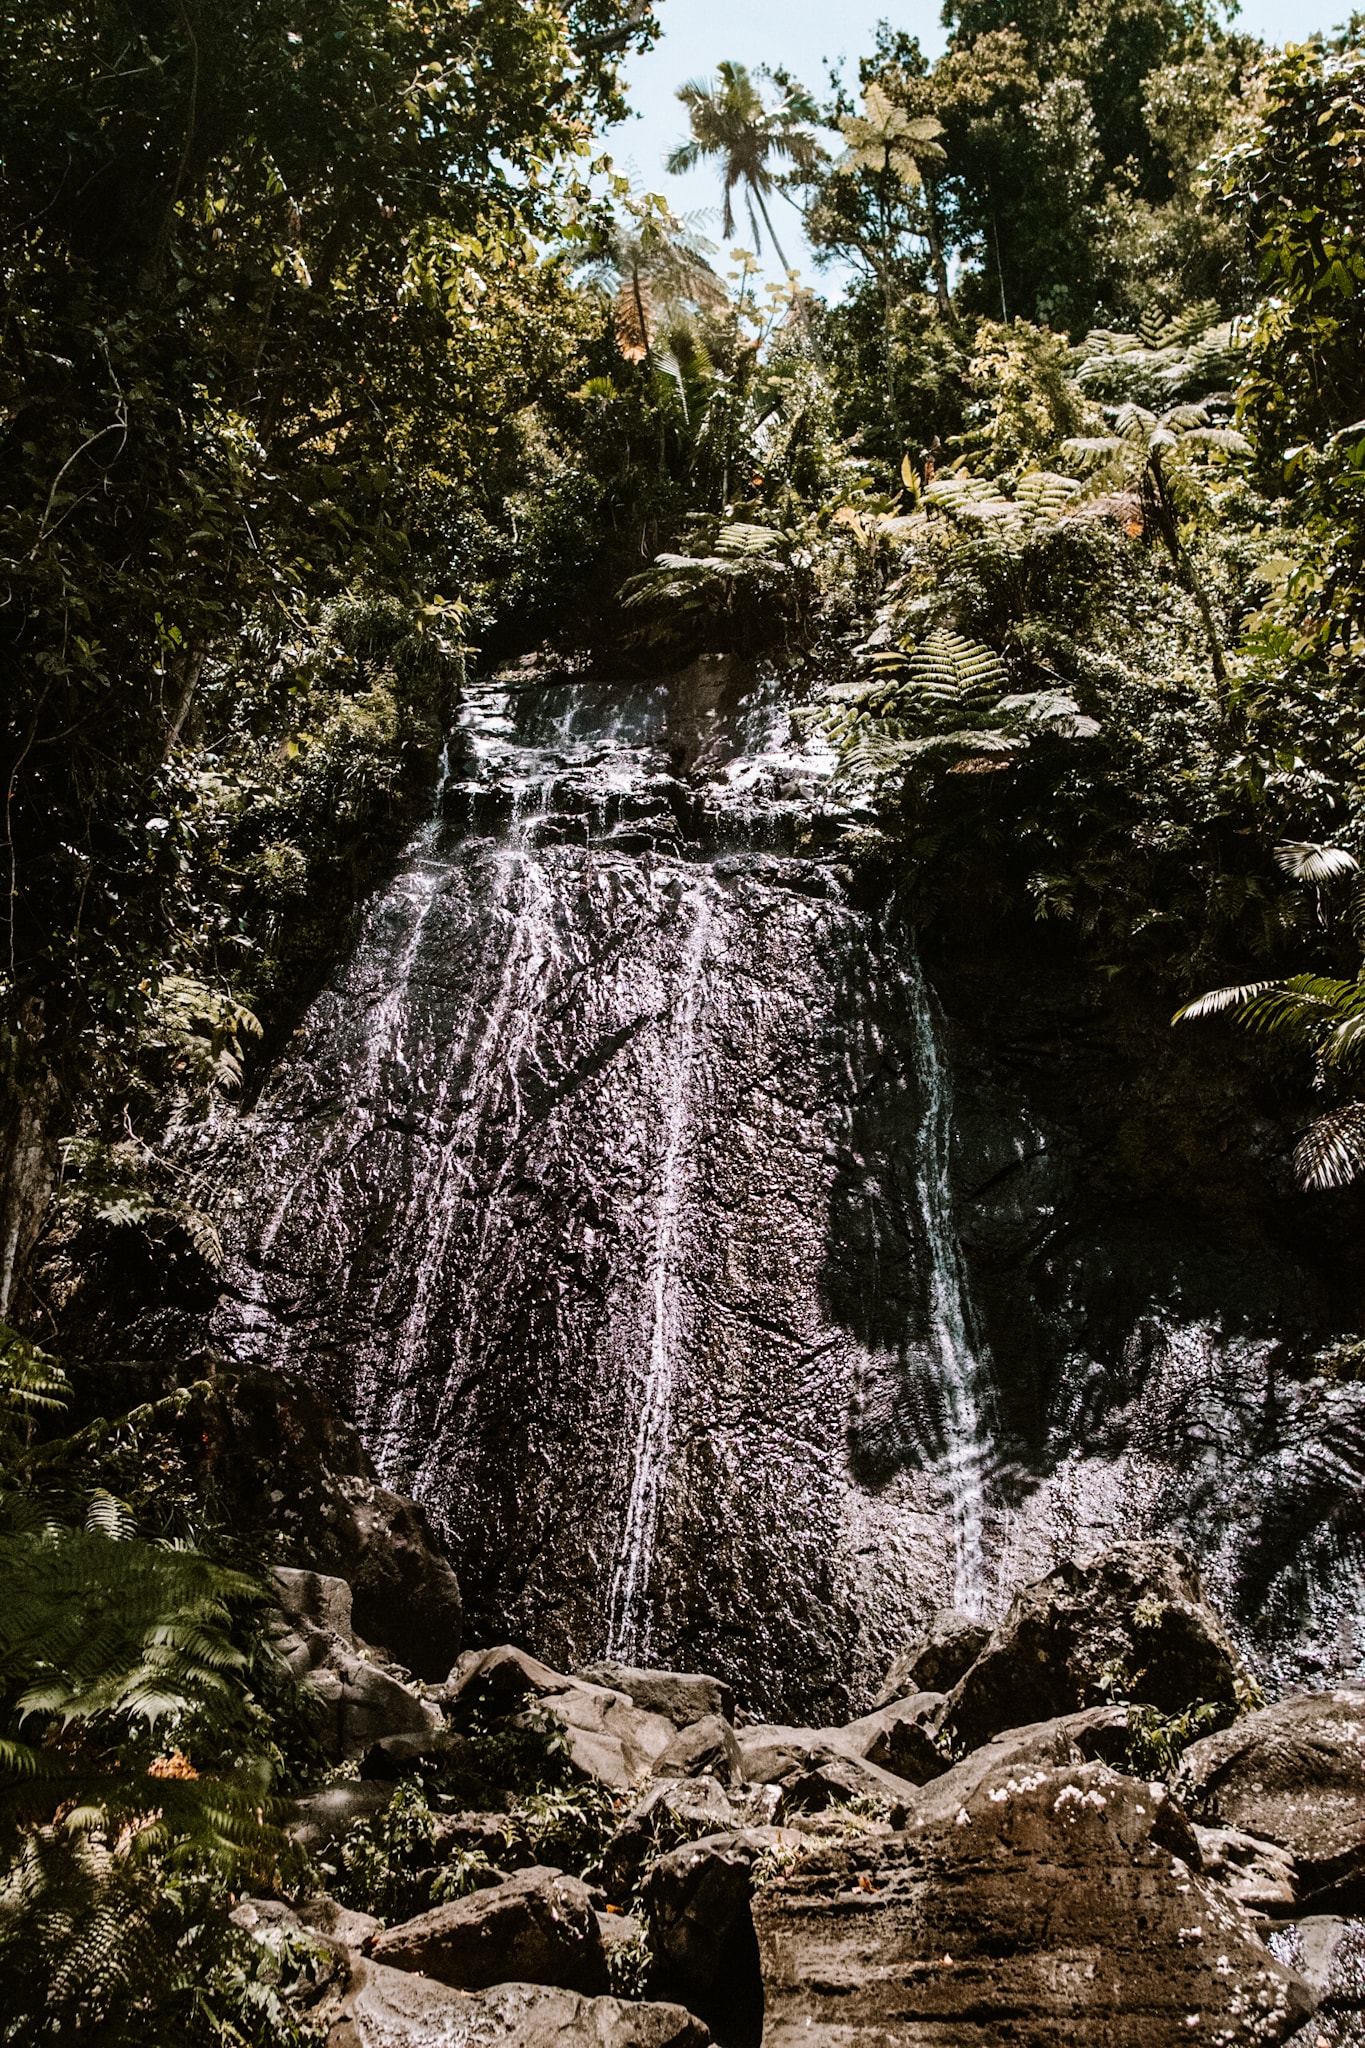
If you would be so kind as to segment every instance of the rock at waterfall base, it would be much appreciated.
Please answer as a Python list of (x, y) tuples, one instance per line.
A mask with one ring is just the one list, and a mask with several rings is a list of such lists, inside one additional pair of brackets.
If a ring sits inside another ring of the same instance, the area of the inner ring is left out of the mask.
[(1190, 1745), (1182, 1760), (1176, 1789), (1195, 1820), (1213, 1826), (1241, 1831), (1278, 1845), (1293, 1857), (1300, 1900), (1342, 1901), (1355, 1911), (1365, 1892), (1365, 1689), (1288, 1697)]
[(291, 1564), (343, 1580), (351, 1587), (354, 1628), (421, 1679), (434, 1682), (443, 1677), (462, 1646), (462, 1607), (459, 1583), (422, 1506), (382, 1486), (357, 1431), (318, 1390), (296, 1376), (244, 1366), (219, 1375), (202, 1421), (215, 1460), (215, 1496), (229, 1501), (235, 1525), (274, 1530)]
[(734, 1695), (729, 1685), (709, 1675), (650, 1670), (609, 1662), (597, 1662), (574, 1673), (576, 1678), (626, 1695), (635, 1707), (668, 1719), (680, 1730), (713, 1715), (734, 1722)]
[(680, 2007), (661, 2004), (632, 2004), (609, 1997), (590, 1998), (568, 1990), (510, 1981), (473, 1996), (366, 1959), (356, 1958), (346, 1993), (329, 2007), (326, 2048), (706, 2048), (709, 2037), (703, 2024)]
[(954, 1608), (936, 1611), (925, 1634), (914, 1641), (893, 1661), (874, 1704), (874, 1710), (916, 1693), (947, 1694), (985, 1648), (991, 1633), (989, 1625)]
[(376, 1961), (391, 1967), (415, 1972), (456, 1988), (474, 1990), (512, 1981), (547, 1984), (597, 1997), (609, 1989), (606, 1958), (595, 1908), (587, 1888), (577, 1879), (547, 1867), (533, 1866), (493, 1886), (434, 1908), (375, 1937), (371, 1951)]
[(521, 1704), (531, 1704), (559, 1723), (573, 1763), (580, 1771), (616, 1790), (629, 1790), (645, 1776), (679, 1733), (672, 1721), (634, 1706), (626, 1694), (559, 1674), (518, 1648), (505, 1645), (463, 1655), (450, 1672), (440, 1696), (456, 1724), (476, 1711), (515, 1712)]
[(745, 1775), (743, 1759), (734, 1729), (728, 1720), (717, 1714), (701, 1718), (680, 1730), (654, 1761), (654, 1776), (672, 1778), (710, 1776), (725, 1784), (734, 1784), (743, 1780)]
[(860, 2037), (906, 2048), (997, 2048), (1008, 2041), (1039, 2048), (1163, 2048), (1179, 2040), (1265, 2044), (1284, 2041), (1315, 2009), (1310, 1987), (1262, 1946), (1249, 1915), (1197, 1872), (1198, 1845), (1180, 1810), (1163, 1791), (1092, 1764), (987, 1777), (953, 1815), (911, 1820), (905, 1834), (817, 1850), (760, 1890), (752, 1903), (766, 1995), (764, 2048), (843, 2048)]
[(404, 1740), (419, 1754), (442, 1744), (445, 1724), (438, 1708), (424, 1699), (355, 1638), (352, 1628), (352, 1589), (344, 1579), (311, 1571), (281, 1568), (274, 1573), (284, 1625), (276, 1631), (276, 1645), (294, 1677), (305, 1683), (324, 1707), (318, 1737), (327, 1753), (338, 1761), (357, 1759), (387, 1741)]
[(952, 1690), (941, 1722), (959, 1750), (971, 1751), (1027, 1717), (1038, 1722), (1099, 1704), (1116, 1690), (1171, 1714), (1198, 1700), (1234, 1705), (1241, 1671), (1239, 1656), (1218, 1615), (1206, 1601), (1192, 1562), (1183, 1551), (1153, 1543), (1131, 1542), (1113, 1546), (1083, 1565), (1068, 1560), (1018, 1593), (978, 1657)]

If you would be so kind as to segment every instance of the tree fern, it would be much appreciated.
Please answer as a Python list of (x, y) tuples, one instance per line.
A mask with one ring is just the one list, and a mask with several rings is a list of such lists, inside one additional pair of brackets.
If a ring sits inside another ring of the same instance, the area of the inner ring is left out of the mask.
[[(1354, 980), (1303, 974), (1277, 980), (1270, 979), (1213, 990), (1183, 1006), (1173, 1021), (1190, 1021), (1226, 1013), (1246, 1029), (1276, 1036), (1312, 1055), (1324, 1084), (1330, 1070), (1350, 1071), (1365, 1062), (1365, 968)], [(1324, 1189), (1343, 1185), (1365, 1170), (1365, 1102), (1351, 1100), (1318, 1116), (1302, 1136), (1295, 1153), (1295, 1169), (1304, 1188)], [(1347, 849), (1310, 842), (1285, 841), (1276, 848), (1276, 864), (1296, 881), (1322, 887), (1358, 873), (1359, 863)]]
[(65, 1402), (66, 1379), (59, 1364), (13, 1331), (0, 1328), (0, 1791), (0, 2042), (25, 2043), (48, 2033), (116, 2043), (291, 2043), (298, 2037), (284, 2009), (275, 2012), (225, 1914), (227, 1886), (269, 1883), (285, 1846), (271, 1793), (270, 1731), (252, 1693), (268, 1655), (263, 1632), (271, 1596), (261, 1580), (190, 1549), (140, 1537), (125, 1506), (97, 1485), (79, 1507), (72, 1495), (90, 1450), (135, 1419), (173, 1410), (180, 1395), (64, 1438), (33, 1439)]
[(831, 691), (824, 729), (840, 754), (841, 772), (858, 778), (876, 780), (921, 762), (965, 752), (1008, 754), (1016, 743), (990, 722), (1008, 679), (998, 658), (988, 647), (945, 629), (935, 629), (917, 646), (877, 658), (876, 671), (870, 680)]

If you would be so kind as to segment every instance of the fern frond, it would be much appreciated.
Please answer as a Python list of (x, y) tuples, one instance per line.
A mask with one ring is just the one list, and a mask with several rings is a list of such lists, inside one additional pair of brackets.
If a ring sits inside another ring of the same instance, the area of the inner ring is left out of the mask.
[(1241, 1008), (1275, 986), (1273, 982), (1262, 981), (1214, 990), (1178, 1008), (1172, 1019), (1173, 1024), (1182, 1021), (1193, 1021)]
[(1295, 1149), (1293, 1167), (1304, 1189), (1325, 1190), (1345, 1185), (1365, 1170), (1365, 1102), (1356, 1101), (1324, 1114), (1310, 1126)]

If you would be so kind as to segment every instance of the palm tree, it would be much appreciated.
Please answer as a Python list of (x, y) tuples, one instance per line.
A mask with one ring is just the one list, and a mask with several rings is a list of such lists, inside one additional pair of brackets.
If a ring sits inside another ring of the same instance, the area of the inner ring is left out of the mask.
[[(947, 282), (932, 167), (945, 161), (945, 151), (937, 139), (943, 132), (942, 123), (932, 114), (913, 115), (903, 101), (908, 83), (898, 71), (889, 75), (886, 86), (874, 80), (865, 89), (861, 114), (843, 117), (839, 125), (848, 148), (844, 162), (852, 169), (864, 171), (877, 181), (892, 180), (905, 191), (920, 189), (924, 192), (926, 233), (939, 311), (946, 320), (956, 323)], [(900, 87), (902, 99), (894, 98), (888, 87)]]
[(1226, 666), (1211, 599), (1185, 542), (1181, 518), (1191, 521), (1208, 509), (1205, 482), (1209, 458), (1225, 460), (1248, 452), (1249, 444), (1237, 430), (1211, 423), (1206, 403), (1176, 405), (1160, 415), (1130, 401), (1114, 410), (1112, 429), (1107, 435), (1069, 438), (1062, 448), (1086, 470), (1093, 486), (1136, 490), (1151, 530), (1156, 532), (1196, 605), (1205, 628), (1214, 680), (1220, 687), (1227, 682)]
[[(741, 187), (758, 254), (763, 249), (759, 218), (788, 277), (795, 277), (774, 227), (766, 200), (779, 188), (773, 166), (779, 162), (800, 170), (810, 169), (825, 156), (809, 125), (815, 116), (814, 104), (801, 86), (781, 73), (772, 73), (783, 97), (770, 109), (745, 65), (722, 61), (713, 80), (693, 80), (683, 85), (676, 95), (688, 111), (692, 139), (675, 147), (665, 163), (670, 174), (687, 172), (706, 159), (719, 159), (723, 194), (722, 232), (727, 241), (735, 234), (734, 198)], [(816, 348), (804, 302), (793, 284), (793, 296), (812, 346)]]
[(713, 313), (727, 302), (727, 289), (708, 261), (713, 245), (701, 238), (656, 195), (631, 195), (607, 226), (599, 228), (577, 270), (613, 293), (617, 344), (628, 361), (653, 363), (660, 334), (686, 324), (692, 308)]

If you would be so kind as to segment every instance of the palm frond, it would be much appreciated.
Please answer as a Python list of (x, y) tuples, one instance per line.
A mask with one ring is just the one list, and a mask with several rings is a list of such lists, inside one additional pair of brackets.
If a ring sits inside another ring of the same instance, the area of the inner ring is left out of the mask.
[(1242, 1008), (1276, 985), (1272, 981), (1263, 981), (1213, 990), (1180, 1007), (1173, 1016), (1172, 1023), (1192, 1021)]
[(1310, 1190), (1325, 1190), (1345, 1185), (1365, 1170), (1365, 1102), (1356, 1101), (1333, 1110), (1316, 1119), (1302, 1137), (1294, 1152), (1294, 1168), (1302, 1186)]
[(1354, 855), (1344, 848), (1307, 842), (1285, 841), (1275, 847), (1275, 858), (1278, 866), (1294, 880), (1312, 884), (1328, 883), (1358, 871), (1359, 863)]

